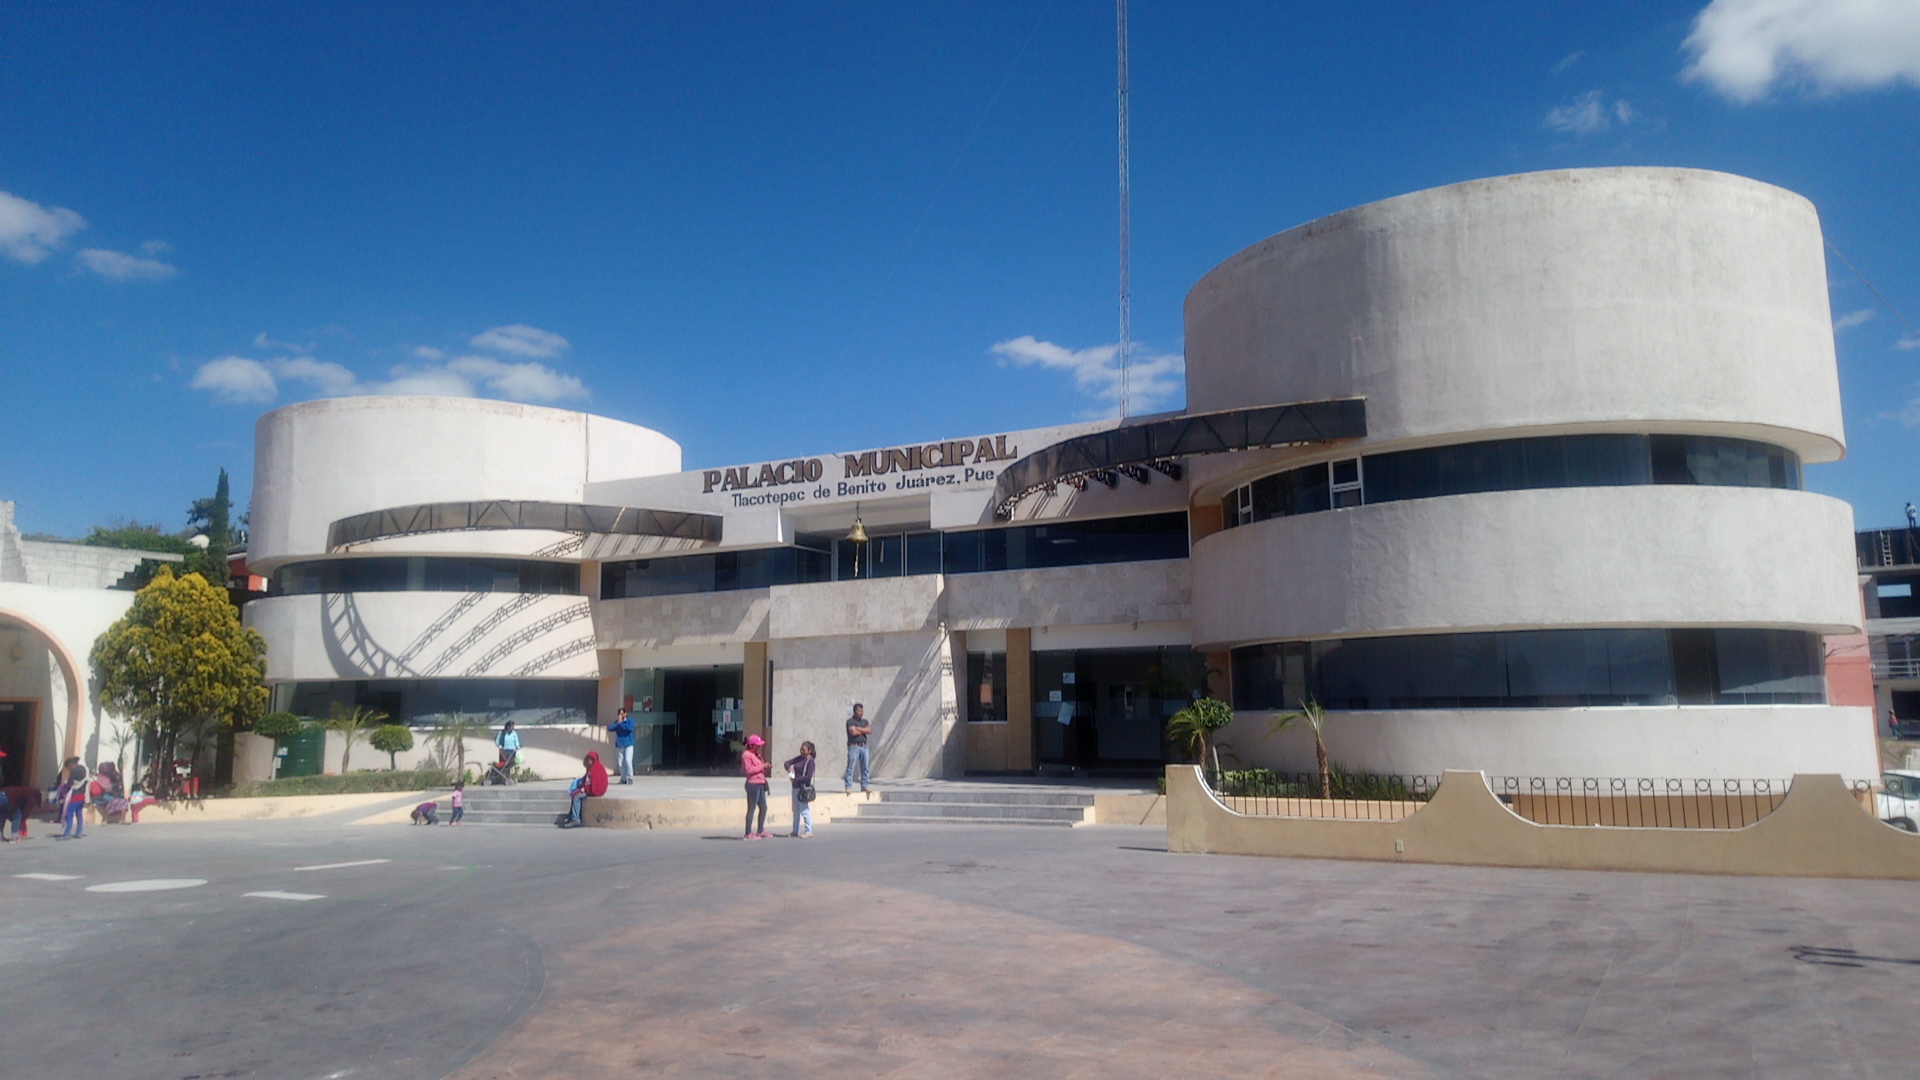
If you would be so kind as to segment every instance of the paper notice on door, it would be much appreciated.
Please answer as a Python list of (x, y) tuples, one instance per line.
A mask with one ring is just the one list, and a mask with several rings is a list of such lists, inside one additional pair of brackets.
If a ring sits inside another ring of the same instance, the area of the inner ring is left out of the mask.
[(1064, 725), (1069, 725), (1072, 723), (1074, 714), (1074, 702), (1063, 702), (1060, 706), (1059, 712), (1057, 718), (1058, 722)]

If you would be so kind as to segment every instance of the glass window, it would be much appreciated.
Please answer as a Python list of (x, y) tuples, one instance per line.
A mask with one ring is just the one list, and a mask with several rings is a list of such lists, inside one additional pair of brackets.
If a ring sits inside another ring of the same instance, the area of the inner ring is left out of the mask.
[(1297, 708), (1308, 697), (1333, 710), (1700, 704), (1817, 704), (1826, 700), (1819, 635), (1795, 631), (1684, 629), (1604, 629), (1420, 635), (1255, 645), (1232, 651), (1234, 704), (1247, 709)]
[(602, 570), (601, 598), (606, 600), (765, 588), (775, 585), (807, 583), (828, 580), (830, 558), (825, 552), (799, 546), (689, 555), (606, 564)]
[(945, 566), (949, 574), (1186, 558), (1188, 537), (1185, 512), (1122, 518), (1075, 521), (945, 534)]
[(1004, 652), (986, 653), (969, 652), (967, 656), (967, 685), (965, 707), (965, 719), (970, 722), (1003, 722), (1007, 720), (1007, 694), (1006, 657)]
[(488, 592), (577, 595), (580, 591), (578, 564), (500, 558), (416, 557), (349, 558), (289, 565), (276, 571), (269, 582), (269, 595), (294, 595), (341, 592)]
[(910, 533), (905, 537), (906, 555), (905, 572), (909, 575), (920, 575), (940, 573), (942, 566), (942, 553), (941, 534), (937, 532)]
[(1750, 441), (1700, 436), (1599, 434), (1502, 440), (1393, 452), (1312, 465), (1263, 477), (1226, 495), (1222, 520), (1230, 526), (1344, 506), (1496, 491), (1573, 487), (1693, 484), (1801, 489), (1801, 462), (1791, 450)]

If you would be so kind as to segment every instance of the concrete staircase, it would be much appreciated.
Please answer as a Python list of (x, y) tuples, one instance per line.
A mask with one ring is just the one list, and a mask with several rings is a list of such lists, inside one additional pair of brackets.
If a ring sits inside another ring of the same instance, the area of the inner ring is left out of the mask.
[[(469, 785), (465, 790), (465, 813), (462, 824), (520, 824), (553, 826), (556, 816), (567, 811), (568, 801), (565, 789), (488, 786)], [(436, 792), (435, 796), (440, 808), (442, 822), (446, 821), (451, 811), (446, 792)]]
[(1051, 790), (1023, 790), (1016, 785), (995, 789), (913, 789), (880, 791), (878, 800), (860, 803), (853, 817), (836, 817), (834, 823), (928, 825), (1016, 825), (1070, 827), (1093, 823), (1094, 794)]

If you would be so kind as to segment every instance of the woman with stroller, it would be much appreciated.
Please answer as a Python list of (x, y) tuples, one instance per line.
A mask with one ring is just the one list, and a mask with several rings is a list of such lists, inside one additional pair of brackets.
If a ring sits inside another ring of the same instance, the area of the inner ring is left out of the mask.
[(784, 768), (792, 786), (793, 827), (790, 836), (798, 838), (810, 838), (813, 834), (810, 804), (816, 794), (813, 784), (816, 765), (816, 750), (812, 741), (803, 741), (800, 746), (800, 754), (784, 762)]
[[(768, 765), (759, 755), (758, 750), (765, 745), (765, 740), (757, 734), (747, 736), (741, 759), (745, 782), (747, 804), (744, 840), (766, 839), (770, 836), (765, 825), (768, 803)], [(754, 827), (756, 808), (759, 816), (758, 830)]]

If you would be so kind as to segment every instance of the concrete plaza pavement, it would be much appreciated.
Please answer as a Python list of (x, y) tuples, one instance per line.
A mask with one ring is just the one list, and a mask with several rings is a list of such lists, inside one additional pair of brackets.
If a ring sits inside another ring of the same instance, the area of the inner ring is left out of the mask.
[[(678, 1077), (1911, 1077), (1920, 1059), (1912, 1038), (1920, 972), (1912, 920), (1920, 887), (1909, 883), (1552, 872), (1172, 855), (1153, 828), (841, 827), (808, 841), (743, 842), (714, 833), (493, 827), (421, 828), (304, 820), (97, 829), (80, 843), (36, 839), (0, 848), (0, 977), (9, 989), (0, 1018), (0, 1069), (6, 1076), (488, 1078), (623, 1075)], [(165, 880), (205, 883), (149, 892), (90, 889)]]

